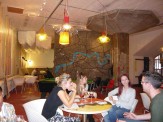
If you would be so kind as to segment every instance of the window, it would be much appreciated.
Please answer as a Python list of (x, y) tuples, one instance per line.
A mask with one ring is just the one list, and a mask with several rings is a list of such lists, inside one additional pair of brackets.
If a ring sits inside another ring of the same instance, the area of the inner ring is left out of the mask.
[(156, 58), (155, 56), (155, 61), (154, 68), (155, 72), (157, 72), (163, 75), (163, 61), (162, 63), (163, 58), (163, 54), (158, 55)]

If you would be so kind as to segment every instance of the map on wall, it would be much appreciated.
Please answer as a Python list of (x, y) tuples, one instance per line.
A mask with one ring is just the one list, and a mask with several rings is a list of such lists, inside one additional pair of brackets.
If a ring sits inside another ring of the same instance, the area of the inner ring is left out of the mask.
[(101, 66), (102, 66), (108, 63), (108, 61), (111, 57), (110, 54), (106, 54), (101, 62), (99, 53), (95, 52), (91, 53), (92, 54), (88, 54), (81, 52), (76, 52), (73, 54), (72, 61), (64, 64), (60, 64), (55, 67), (55, 71), (53, 72), (58, 73), (58, 71), (62, 68), (72, 65), (75, 61), (78, 55), (84, 56), (88, 58), (91, 58), (95, 56), (97, 59), (97, 63)]

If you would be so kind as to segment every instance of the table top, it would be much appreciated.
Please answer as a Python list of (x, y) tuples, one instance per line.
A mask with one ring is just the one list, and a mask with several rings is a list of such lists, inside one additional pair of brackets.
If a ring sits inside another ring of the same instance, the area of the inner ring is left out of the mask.
[[(93, 97), (91, 101), (91, 98), (86, 98), (88, 99), (82, 100), (79, 101), (81, 102), (77, 102), (77, 103), (79, 107), (80, 108), (74, 109), (65, 108), (62, 106), (60, 106), (60, 109), (67, 112), (79, 114), (96, 114), (104, 112), (109, 111), (109, 109), (113, 106), (109, 103), (105, 104), (100, 105), (102, 104), (97, 104), (97, 102), (104, 102), (104, 100), (95, 98), (94, 99)], [(92, 101), (92, 103), (90, 102)]]

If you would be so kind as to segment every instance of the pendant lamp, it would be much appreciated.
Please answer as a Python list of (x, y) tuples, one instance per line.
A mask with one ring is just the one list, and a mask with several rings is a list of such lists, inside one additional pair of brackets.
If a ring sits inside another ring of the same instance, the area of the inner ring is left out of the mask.
[(104, 13), (104, 29), (105, 29), (103, 33), (102, 31), (102, 35), (97, 39), (101, 42), (99, 43), (107, 43), (111, 40), (110, 39), (107, 35), (107, 28), (106, 15)]
[(65, 45), (69, 44), (69, 32), (65, 31), (61, 32), (60, 33), (59, 44), (64, 45)]
[(71, 29), (71, 25), (69, 23), (69, 17), (67, 9), (64, 9), (64, 20), (63, 29), (66, 30), (70, 30)]
[(67, 9), (68, 5), (68, 0), (66, 0), (66, 8), (64, 10), (64, 23), (62, 29), (63, 27), (63, 31), (60, 32), (59, 44), (64, 45), (70, 44), (69, 43), (69, 35), (70, 33), (69, 32), (71, 28), (71, 25), (69, 23), (69, 18), (68, 7)]
[(104, 31), (102, 34), (98, 39), (100, 42), (101, 43), (107, 43), (111, 40), (110, 39), (106, 34)]
[(47, 34), (45, 32), (43, 27), (42, 27), (37, 35), (37, 37), (39, 41), (43, 41), (47, 40)]

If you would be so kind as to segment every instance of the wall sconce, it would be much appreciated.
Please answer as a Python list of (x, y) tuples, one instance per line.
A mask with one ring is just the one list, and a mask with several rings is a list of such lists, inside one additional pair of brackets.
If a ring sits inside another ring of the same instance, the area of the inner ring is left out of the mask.
[(34, 63), (30, 60), (27, 61), (29, 66), (32, 66), (33, 64)]
[(22, 57), (23, 60), (26, 61), (28, 61), (24, 58), (26, 57)]

